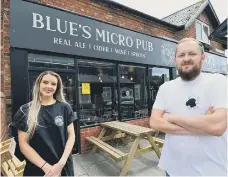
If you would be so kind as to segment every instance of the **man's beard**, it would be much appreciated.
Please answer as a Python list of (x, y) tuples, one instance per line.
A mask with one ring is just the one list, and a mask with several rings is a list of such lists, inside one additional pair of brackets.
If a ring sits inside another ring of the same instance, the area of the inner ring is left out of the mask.
[(182, 67), (178, 68), (177, 67), (179, 75), (182, 79), (186, 81), (190, 81), (194, 79), (200, 74), (201, 70), (202, 63), (201, 61), (198, 65), (194, 65), (193, 68), (189, 71), (185, 72), (180, 68)]

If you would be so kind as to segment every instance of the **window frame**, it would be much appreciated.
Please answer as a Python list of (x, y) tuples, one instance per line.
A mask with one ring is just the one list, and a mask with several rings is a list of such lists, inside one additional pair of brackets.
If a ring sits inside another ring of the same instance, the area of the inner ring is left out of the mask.
[(201, 42), (207, 44), (211, 45), (211, 43), (210, 39), (208, 38), (208, 42), (204, 40), (203, 41), (203, 27), (207, 27), (208, 31), (208, 36), (209, 38), (210, 33), (210, 26), (207, 24), (206, 24), (199, 20), (196, 20), (195, 23), (195, 27), (196, 33), (197, 35), (197, 30), (196, 25), (197, 23), (201, 25), (201, 37), (202, 39), (198, 39), (196, 34), (196, 39)]

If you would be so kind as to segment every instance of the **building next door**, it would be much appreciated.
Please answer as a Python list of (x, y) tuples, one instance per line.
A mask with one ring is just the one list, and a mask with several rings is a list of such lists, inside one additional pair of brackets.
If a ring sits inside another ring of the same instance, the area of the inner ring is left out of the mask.
[[(63, 90), (64, 96), (67, 102), (68, 103), (70, 104), (72, 108), (76, 115), (76, 86), (75, 88), (76, 83), (75, 78), (75, 74), (71, 73), (55, 72), (59, 74), (62, 80), (63, 86)], [(37, 77), (40, 73), (44, 71), (45, 70), (41, 70), (39, 71), (30, 71), (29, 74), (29, 89), (30, 91), (28, 97), (30, 101), (32, 98), (32, 92), (33, 86)], [(78, 120), (76, 120), (75, 122), (74, 120), (75, 135), (76, 139), (75, 140), (75, 144), (73, 148), (73, 152), (71, 153), (78, 153), (79, 148), (80, 144), (80, 129)]]

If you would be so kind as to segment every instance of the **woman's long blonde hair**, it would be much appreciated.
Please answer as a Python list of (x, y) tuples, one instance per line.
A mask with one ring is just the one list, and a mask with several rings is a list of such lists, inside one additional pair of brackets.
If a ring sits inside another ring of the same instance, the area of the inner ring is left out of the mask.
[(56, 73), (51, 71), (44, 71), (46, 72), (42, 72), (37, 78), (33, 87), (33, 95), (32, 100), (29, 105), (28, 118), (27, 122), (28, 126), (28, 128), (27, 133), (28, 133), (30, 138), (32, 137), (38, 124), (38, 117), (41, 106), (41, 101), (40, 88), (40, 84), (44, 76), (49, 74), (50, 75), (55, 76), (57, 79), (57, 88), (53, 96), (54, 98), (55, 99), (61, 102), (66, 102), (63, 93), (63, 86), (61, 77)]

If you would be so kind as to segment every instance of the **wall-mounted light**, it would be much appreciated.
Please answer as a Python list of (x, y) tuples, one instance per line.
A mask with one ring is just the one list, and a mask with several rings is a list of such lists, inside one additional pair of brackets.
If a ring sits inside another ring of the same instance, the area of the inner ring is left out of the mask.
[(124, 79), (124, 75), (122, 75), (122, 79)]
[(132, 75), (130, 79), (132, 82), (133, 78)]

